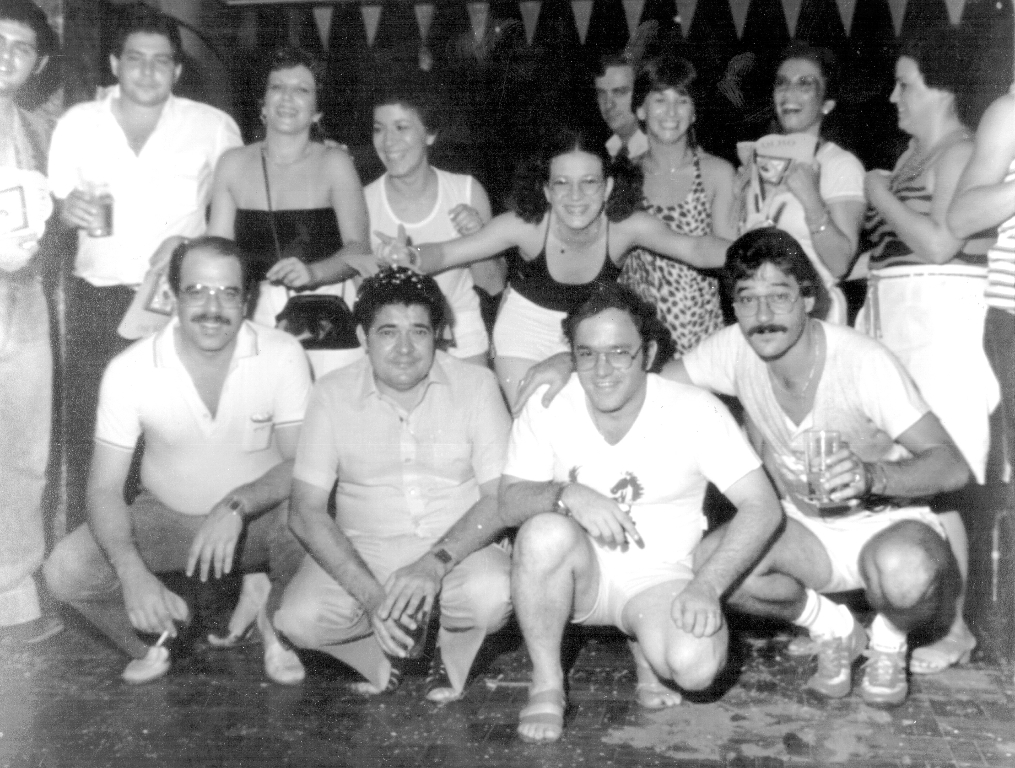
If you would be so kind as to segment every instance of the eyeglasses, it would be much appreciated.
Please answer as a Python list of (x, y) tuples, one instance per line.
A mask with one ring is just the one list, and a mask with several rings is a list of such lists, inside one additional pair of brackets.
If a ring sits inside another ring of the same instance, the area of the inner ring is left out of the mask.
[(793, 91), (806, 94), (811, 93), (816, 93), (821, 83), (820, 79), (814, 76), (804, 76), (791, 80), (781, 76), (775, 78), (774, 89), (776, 92)]
[(550, 180), (549, 185), (551, 193), (554, 197), (564, 197), (576, 187), (582, 197), (594, 195), (601, 190), (605, 182), (603, 178), (586, 177), (576, 180), (561, 178)]
[(800, 296), (799, 292), (789, 291), (779, 291), (764, 295), (738, 295), (734, 302), (735, 310), (740, 314), (746, 316), (754, 316), (759, 312), (761, 300), (764, 300), (770, 310), (776, 313), (783, 313), (788, 311), (793, 307)]
[(18, 59), (25, 59), (33, 57), (37, 55), (38, 51), (36, 47), (30, 43), (21, 40), (13, 39), (4, 36), (0, 36), (0, 56), (10, 53), (11, 56)]
[(179, 297), (182, 302), (189, 304), (204, 304), (209, 297), (217, 296), (223, 307), (238, 307), (243, 303), (244, 297), (243, 291), (239, 288), (234, 286), (209, 286), (201, 284), (193, 284), (183, 288), (180, 292)]
[(604, 351), (599, 351), (586, 347), (579, 347), (574, 350), (573, 357), (576, 370), (581, 371), (587, 371), (593, 369), (597, 364), (601, 356), (605, 357), (608, 364), (616, 370), (626, 370), (630, 368), (635, 358), (640, 354), (644, 345), (640, 345), (633, 350), (623, 349), (615, 349)]
[(141, 53), (133, 51), (128, 51), (122, 55), (121, 60), (127, 67), (140, 70), (150, 67), (156, 71), (168, 72), (173, 70), (176, 66), (177, 62), (171, 55), (162, 54), (158, 54), (151, 56), (147, 56)]

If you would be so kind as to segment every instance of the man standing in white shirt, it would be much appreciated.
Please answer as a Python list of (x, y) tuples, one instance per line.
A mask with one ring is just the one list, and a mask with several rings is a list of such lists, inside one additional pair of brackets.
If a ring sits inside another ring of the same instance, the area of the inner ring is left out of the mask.
[[(181, 41), (174, 21), (140, 3), (126, 20), (109, 63), (118, 83), (102, 98), (73, 107), (57, 122), (49, 156), (49, 177), (53, 193), (60, 201), (61, 221), (79, 231), (78, 248), (67, 300), (67, 412), (74, 414), (67, 441), (76, 453), (89, 452), (99, 383), (105, 364), (130, 343), (115, 331), (148, 268), (151, 257), (169, 237), (197, 237), (204, 233), (214, 165), (225, 150), (243, 144), (237, 126), (228, 115), (210, 106), (173, 96), (172, 89), (181, 74)], [(104, 213), (89, 190), (102, 184), (112, 195), (111, 233), (98, 234)], [(70, 477), (71, 507), (83, 502), (84, 476)], [(76, 461), (73, 471), (88, 466)]]
[(606, 143), (606, 148), (612, 158), (622, 154), (633, 160), (648, 150), (647, 138), (640, 128), (639, 123), (632, 108), (632, 100), (635, 75), (634, 68), (624, 55), (616, 54), (602, 57), (594, 74), (594, 82), (599, 110), (605, 123), (614, 133)]

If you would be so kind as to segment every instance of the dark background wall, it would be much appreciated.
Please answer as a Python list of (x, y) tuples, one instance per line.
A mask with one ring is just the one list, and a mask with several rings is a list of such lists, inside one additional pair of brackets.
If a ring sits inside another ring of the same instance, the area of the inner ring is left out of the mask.
[[(602, 52), (620, 49), (628, 42), (628, 25), (621, 0), (594, 0), (583, 44), (570, 0), (543, 0), (530, 42), (527, 37), (519, 1), (491, 0), (485, 36), (475, 38), (464, 2), (436, 2), (426, 41), (434, 81), (440, 84), (447, 120), (434, 156), (436, 164), (477, 173), (497, 200), (506, 188), (517, 157), (530, 149), (541, 125), (553, 120), (578, 120), (605, 132), (597, 113), (587, 66)], [(370, 146), (371, 99), (378, 84), (419, 68), (423, 43), (414, 5), (403, 0), (383, 3), (371, 45), (361, 6), (355, 2), (334, 3), (324, 34), (319, 26), (321, 6), (288, 3), (229, 6), (218, 0), (177, 0), (160, 6), (188, 23), (185, 42), (191, 55), (179, 92), (219, 104), (235, 115), (248, 138), (255, 136), (266, 53), (280, 44), (296, 43), (318, 51), (329, 63), (329, 82), (321, 101), (330, 135), (352, 147), (365, 182), (381, 172)], [(945, 0), (907, 0), (897, 36), (889, 0), (857, 0), (850, 29), (845, 29), (835, 0), (801, 0), (795, 37), (832, 48), (843, 63), (843, 93), (827, 127), (833, 138), (856, 153), (868, 167), (891, 166), (905, 141), (895, 126), (895, 108), (888, 102), (898, 39), (938, 35), (947, 30), (964, 52), (963, 64), (973, 123), (985, 105), (1012, 83), (1013, 33), (1012, 0), (966, 0), (958, 26), (951, 25)], [(707, 149), (735, 160), (735, 142), (764, 134), (770, 127), (770, 88), (775, 58), (791, 37), (782, 0), (749, 0), (740, 33), (728, 0), (698, 0), (690, 25), (679, 23), (676, 0), (645, 0), (640, 21), (655, 20), (659, 29), (650, 51), (677, 49), (694, 63), (700, 74), (699, 138)], [(95, 86), (110, 82), (105, 59), (123, 2), (108, 0), (64, 0), (69, 101), (92, 97)], [(724, 78), (731, 59), (751, 64), (739, 79)], [(734, 84), (742, 97), (735, 104), (718, 86)]]

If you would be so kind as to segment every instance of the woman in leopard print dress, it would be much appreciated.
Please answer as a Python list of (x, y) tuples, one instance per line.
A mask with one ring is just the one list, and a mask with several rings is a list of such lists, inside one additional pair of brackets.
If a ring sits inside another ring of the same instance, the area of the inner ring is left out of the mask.
[[(730, 164), (699, 149), (694, 138), (695, 111), (692, 88), (695, 77), (693, 66), (683, 58), (667, 57), (646, 64), (636, 77), (633, 104), (648, 137), (649, 150), (640, 160), (644, 176), (643, 207), (668, 225), (673, 231), (688, 235), (713, 234), (733, 239), (736, 234), (733, 200), (734, 170)], [(659, 257), (649, 250), (637, 249), (630, 253), (619, 279), (644, 299), (656, 305), (659, 317), (669, 328), (679, 356), (696, 346), (702, 339), (723, 326), (718, 282), (715, 276), (681, 263)]]

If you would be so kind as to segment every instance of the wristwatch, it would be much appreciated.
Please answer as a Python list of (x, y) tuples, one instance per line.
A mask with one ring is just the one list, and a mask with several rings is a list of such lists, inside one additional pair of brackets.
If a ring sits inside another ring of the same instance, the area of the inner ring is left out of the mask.
[(432, 552), (433, 556), (444, 565), (449, 566), (454, 562), (454, 558), (444, 547)]
[(561, 483), (557, 492), (552, 510), (565, 516), (570, 516), (571, 512), (570, 508), (566, 504), (563, 500), (563, 494), (570, 483)]

